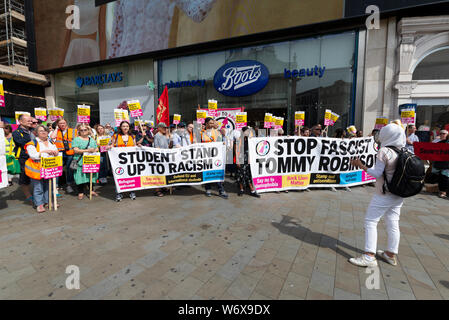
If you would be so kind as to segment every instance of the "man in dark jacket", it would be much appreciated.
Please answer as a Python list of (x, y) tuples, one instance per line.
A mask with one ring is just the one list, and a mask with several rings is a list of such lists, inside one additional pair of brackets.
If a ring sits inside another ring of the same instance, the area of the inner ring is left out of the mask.
[(21, 171), (19, 179), (19, 183), (24, 193), (27, 200), (32, 201), (32, 197), (29, 186), (31, 182), (29, 177), (25, 173), (25, 162), (29, 157), (24, 147), (25, 147), (26, 143), (30, 142), (32, 138), (30, 129), (32, 125), (32, 119), (30, 116), (22, 114), (18, 118), (20, 125), (18, 129), (13, 132), (12, 136), (16, 147), (15, 147), (14, 151), (17, 158), (20, 164)]

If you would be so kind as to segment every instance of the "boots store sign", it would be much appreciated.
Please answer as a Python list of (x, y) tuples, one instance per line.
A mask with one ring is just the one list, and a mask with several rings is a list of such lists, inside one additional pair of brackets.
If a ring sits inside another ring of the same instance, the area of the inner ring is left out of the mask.
[(215, 74), (214, 79), (214, 86), (217, 91), (224, 95), (238, 97), (252, 95), (263, 89), (267, 85), (269, 78), (269, 72), (266, 66), (258, 61), (250, 60), (240, 60), (223, 65)]

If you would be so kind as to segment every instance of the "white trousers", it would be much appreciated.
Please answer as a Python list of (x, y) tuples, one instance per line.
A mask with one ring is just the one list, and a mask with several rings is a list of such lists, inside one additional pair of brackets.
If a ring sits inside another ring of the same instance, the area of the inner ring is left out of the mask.
[(397, 254), (398, 252), (400, 237), (399, 224), (400, 214), (400, 210), (403, 204), (403, 198), (394, 195), (390, 193), (383, 195), (375, 194), (370, 203), (365, 216), (365, 252), (376, 253), (377, 245), (377, 225), (381, 217), (385, 216), (386, 228), (387, 229), (388, 241), (387, 251)]

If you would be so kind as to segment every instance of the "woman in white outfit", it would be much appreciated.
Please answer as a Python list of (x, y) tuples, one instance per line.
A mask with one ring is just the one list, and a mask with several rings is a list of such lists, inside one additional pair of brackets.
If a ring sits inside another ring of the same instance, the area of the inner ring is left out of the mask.
[(351, 161), (353, 165), (359, 167), (372, 176), (376, 178), (376, 192), (371, 201), (367, 210), (365, 218), (365, 253), (359, 257), (348, 259), (352, 264), (363, 267), (370, 267), (377, 266), (376, 254), (377, 238), (377, 224), (384, 215), (385, 219), (388, 237), (388, 246), (386, 251), (378, 250), (377, 255), (387, 262), (393, 265), (397, 265), (396, 256), (398, 253), (400, 234), (399, 227), (400, 211), (403, 204), (403, 198), (392, 194), (386, 190), (385, 194), (383, 189), (384, 181), (383, 173), (385, 172), (388, 182), (392, 179), (397, 163), (398, 154), (387, 146), (393, 146), (399, 148), (403, 148), (406, 142), (406, 138), (403, 128), (396, 124), (392, 123), (381, 129), (378, 139), (381, 147), (378, 152), (376, 164), (374, 168), (369, 169), (358, 159)]
[(120, 57), (158, 50), (167, 49), (169, 45), (169, 40), (171, 27), (175, 6), (180, 9), (195, 22), (201, 22), (211, 10), (213, 5), (216, 0), (135, 0), (131, 1), (127, 0), (119, 0), (116, 4), (114, 16), (114, 23), (112, 33), (112, 37), (108, 50), (109, 58)]
[(74, 0), (73, 4), (79, 8), (80, 28), (78, 29), (67, 29), (64, 46), (62, 66), (67, 66), (97, 61), (106, 57), (106, 44), (105, 29), (106, 7), (102, 6), (96, 7), (94, 0)]

